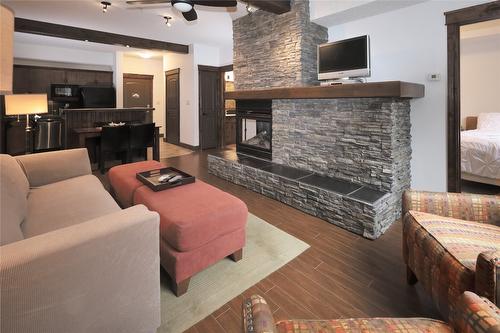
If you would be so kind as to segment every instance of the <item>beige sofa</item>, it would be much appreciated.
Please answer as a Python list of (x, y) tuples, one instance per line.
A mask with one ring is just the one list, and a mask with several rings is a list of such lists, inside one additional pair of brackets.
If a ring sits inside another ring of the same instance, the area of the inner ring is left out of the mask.
[(69, 150), (29, 155), (14, 158), (8, 155), (0, 155), (0, 332), (155, 332), (160, 324), (159, 215), (140, 205), (122, 210), (104, 188), (98, 179), (92, 175), (86, 149)]

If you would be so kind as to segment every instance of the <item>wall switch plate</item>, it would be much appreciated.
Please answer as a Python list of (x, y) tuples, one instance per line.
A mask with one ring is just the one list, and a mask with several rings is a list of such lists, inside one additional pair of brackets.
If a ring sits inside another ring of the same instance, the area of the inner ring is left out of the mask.
[(427, 80), (430, 81), (440, 81), (441, 79), (441, 74), (437, 73), (431, 73), (427, 75)]

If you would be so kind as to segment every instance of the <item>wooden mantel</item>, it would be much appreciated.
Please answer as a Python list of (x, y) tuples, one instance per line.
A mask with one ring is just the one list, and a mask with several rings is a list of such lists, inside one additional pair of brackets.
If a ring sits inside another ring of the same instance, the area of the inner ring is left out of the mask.
[(362, 98), (385, 97), (408, 98), (419, 98), (424, 97), (425, 87), (421, 84), (412, 83), (400, 81), (388, 81), (384, 82), (377, 82), (350, 84), (345, 84), (329, 86), (296, 87), (288, 88), (276, 88), (234, 91), (225, 93), (225, 99), (247, 100), (272, 99), (324, 99), (347, 98)]

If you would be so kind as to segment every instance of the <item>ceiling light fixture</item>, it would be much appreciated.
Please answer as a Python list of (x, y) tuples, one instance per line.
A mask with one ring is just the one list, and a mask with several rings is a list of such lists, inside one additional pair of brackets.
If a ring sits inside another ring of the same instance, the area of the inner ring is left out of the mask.
[(101, 2), (102, 8), (103, 13), (106, 13), (109, 5), (110, 7), (111, 5), (111, 3), (106, 1), (103, 1)]
[(250, 15), (258, 10), (258, 8), (251, 5), (249, 4), (251, 3), (247, 3), (246, 6), (246, 10), (248, 13)]
[(171, 22), (169, 21), (173, 19), (171, 18), (173, 17), (167, 16), (162, 17), (165, 19), (165, 25), (166, 23), (167, 27), (171, 27)]
[(193, 8), (193, 4), (188, 0), (172, 0), (171, 2), (174, 8), (175, 8), (181, 12), (183, 12), (183, 13), (191, 11)]

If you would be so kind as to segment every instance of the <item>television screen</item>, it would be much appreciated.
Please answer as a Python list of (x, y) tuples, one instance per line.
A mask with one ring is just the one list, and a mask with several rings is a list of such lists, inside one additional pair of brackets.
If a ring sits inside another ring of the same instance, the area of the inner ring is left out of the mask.
[[(337, 77), (342, 77), (341, 74), (351, 74), (345, 76), (361, 76), (369, 74), (369, 49), (368, 36), (362, 36), (353, 38), (326, 44), (320, 46), (318, 52), (318, 70), (320, 79), (326, 79), (331, 78), (320, 74), (333, 74), (332, 78)], [(336, 72), (341, 76), (335, 76)], [(366, 70), (361, 72), (357, 70)]]

